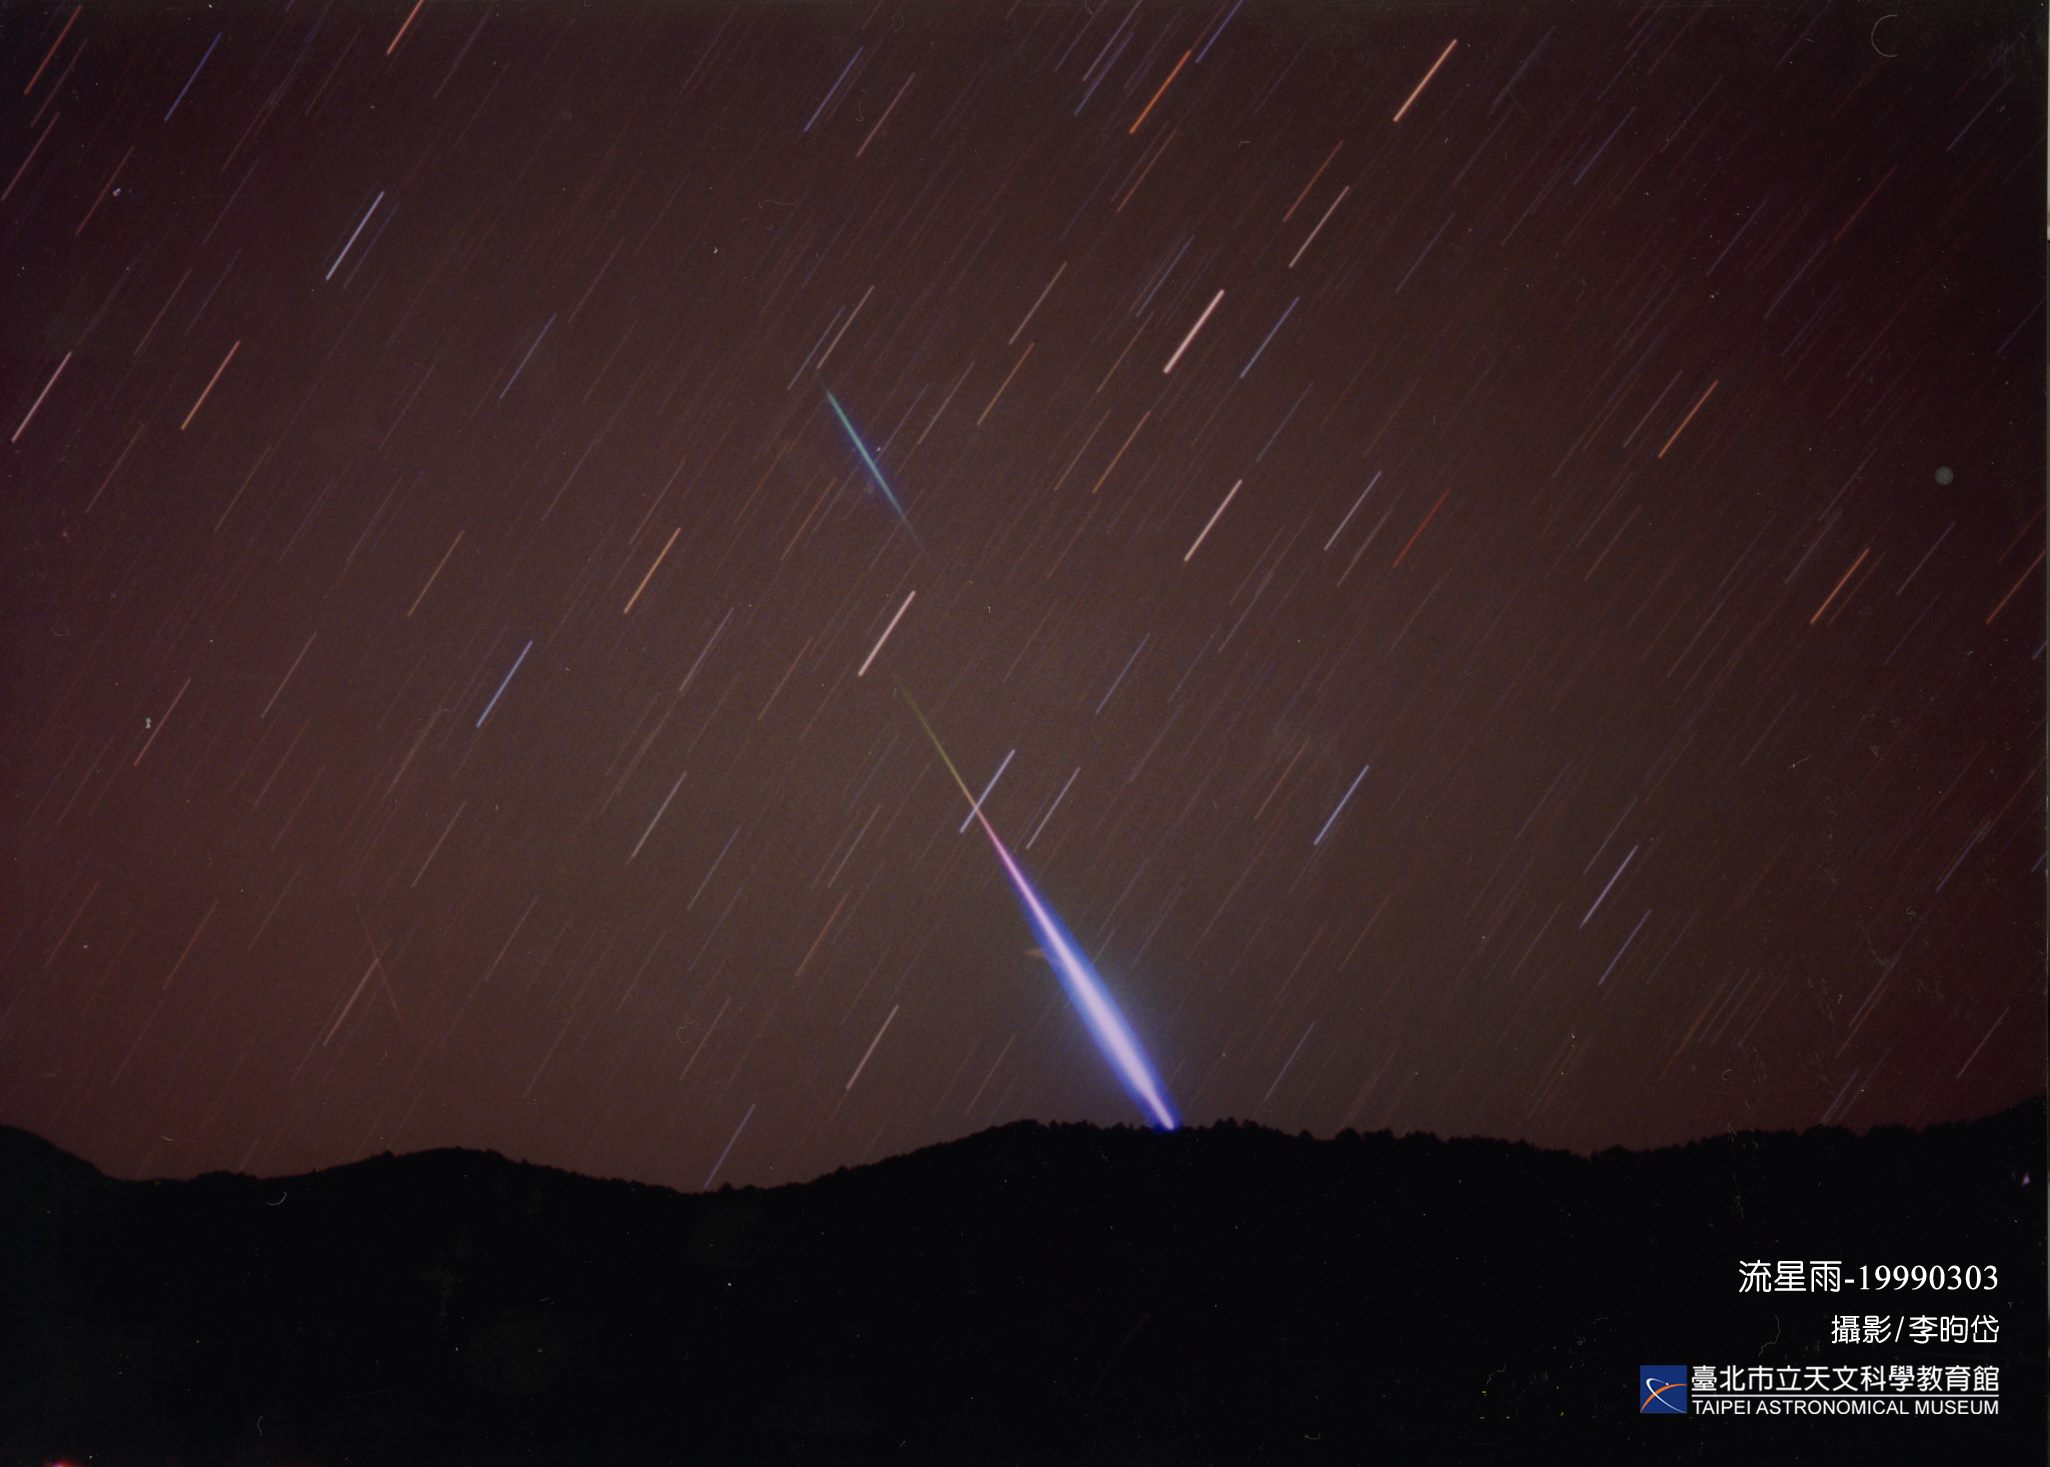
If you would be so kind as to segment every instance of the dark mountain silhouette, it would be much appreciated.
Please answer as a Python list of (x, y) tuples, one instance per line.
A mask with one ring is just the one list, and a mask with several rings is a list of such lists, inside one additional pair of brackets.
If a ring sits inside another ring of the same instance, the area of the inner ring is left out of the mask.
[[(0, 1130), (0, 1451), (18, 1461), (327, 1463), (724, 1462), (1178, 1463), (1544, 1460), (1571, 1450), (1597, 1460), (2041, 1462), (2045, 1443), (2044, 1105), (2037, 1101), (1983, 1121), (1928, 1129), (1731, 1136), (1655, 1152), (1576, 1157), (1503, 1142), (1345, 1134), (1327, 1141), (1230, 1123), (1178, 1134), (1022, 1123), (800, 1185), (688, 1195), (456, 1150), (377, 1159), (301, 1177), (118, 1183), (28, 1133)], [(1653, 1361), (1695, 1364), (1998, 1364), (1999, 1417), (1650, 1420), (1637, 1414), (1637, 1366)], [(1739, 1293), (1739, 1261), (1997, 1264), (2001, 1287), (1981, 1294)], [(1845, 1314), (1997, 1315), (1993, 1345), (1831, 1345), (1831, 1318)]]

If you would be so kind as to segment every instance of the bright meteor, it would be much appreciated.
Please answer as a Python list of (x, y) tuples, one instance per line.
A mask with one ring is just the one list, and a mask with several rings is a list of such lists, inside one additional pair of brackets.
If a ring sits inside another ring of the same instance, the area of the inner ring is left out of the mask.
[(891, 489), (867, 446), (832, 393), (828, 389), (826, 398), (876, 485), (915, 543), (922, 545), (903, 508)]
[(980, 823), (1011, 881), (1031, 925), (1071, 1001), (1132, 1099), (1147, 1112), (1159, 1130), (1177, 1130), (1179, 1121), (1162, 1084), (1118, 1007), (1058, 918), (1039, 897), (981, 810), (981, 805), (944, 750), (932, 728), (902, 685), (898, 688), (931, 741), (952, 778), (971, 806), (971, 817)]

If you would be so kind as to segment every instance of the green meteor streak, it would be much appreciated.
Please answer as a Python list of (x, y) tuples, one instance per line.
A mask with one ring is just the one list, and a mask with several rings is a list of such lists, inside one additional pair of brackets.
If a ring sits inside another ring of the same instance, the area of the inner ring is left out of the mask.
[(922, 728), (927, 734), (947, 770), (972, 806), (976, 805), (975, 797), (945, 751), (932, 727), (907, 690), (899, 682), (896, 689), (904, 698)]

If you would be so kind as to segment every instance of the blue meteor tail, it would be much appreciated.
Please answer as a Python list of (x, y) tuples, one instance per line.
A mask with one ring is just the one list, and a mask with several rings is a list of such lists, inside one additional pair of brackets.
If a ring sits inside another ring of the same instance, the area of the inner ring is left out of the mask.
[(828, 390), (826, 394), (827, 400), (879, 490), (915, 543), (922, 545), (903, 508), (888, 484), (867, 446), (832, 393)]
[(1148, 1112), (1158, 1130), (1176, 1130), (1179, 1123), (1170, 1098), (1125, 1019), (1093, 969), (1051, 909), (1045, 906), (979, 810), (977, 815), (1004, 866), (1031, 923), (1075, 1007), (1132, 1099)]
[(1042, 901), (996, 833), (917, 705), (900, 686), (903, 695), (971, 807), (971, 817), (979, 822), (1006, 871), (1033, 930), (1072, 1003), (1130, 1097), (1150, 1116), (1157, 1130), (1177, 1130), (1179, 1121), (1165, 1087), (1119, 1009), (1080, 949), (1053, 911)]

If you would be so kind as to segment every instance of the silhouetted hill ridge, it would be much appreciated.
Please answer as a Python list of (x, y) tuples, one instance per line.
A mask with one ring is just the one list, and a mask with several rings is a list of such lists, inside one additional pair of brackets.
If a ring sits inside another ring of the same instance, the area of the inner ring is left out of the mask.
[[(1023, 1122), (796, 1184), (689, 1194), (457, 1149), (378, 1157), (296, 1177), (117, 1182), (26, 1133), (0, 1133), (0, 1294), (26, 1328), (0, 1336), (0, 1445), (28, 1457), (175, 1446), (183, 1459), (510, 1463), (613, 1448), (716, 1461), (1178, 1461), (1411, 1459), (1492, 1460), (1561, 1441), (1636, 1460), (1690, 1438), (1635, 1439), (1634, 1372), (1639, 1361), (1858, 1363), (1901, 1355), (1828, 1346), (1831, 1313), (1911, 1307), (1873, 1296), (1746, 1298), (1736, 1288), (1740, 1259), (1999, 1263), (1999, 1292), (1912, 1307), (2000, 1315), (1998, 1349), (1913, 1351), (1913, 1359), (2003, 1363), (2008, 1416), (1937, 1426), (1955, 1450), (2019, 1446), (2039, 1460), (2044, 1367), (2042, 1163), (2047, 1113), (2039, 1100), (1980, 1121), (1909, 1130), (1740, 1133), (1652, 1151), (1580, 1155), (1487, 1139), (1347, 1133), (1325, 1140), (1234, 1122), (1176, 1132)], [(1856, 1442), (1869, 1458), (1878, 1422), (1756, 1423), (1729, 1445), (1753, 1461), (1798, 1438), (1811, 1461)]]
[(1859, 1133), (1840, 1127), (1734, 1131), (1651, 1148), (1608, 1147), (1590, 1154), (1474, 1134), (1343, 1130), (1327, 1138), (1230, 1118), (1165, 1135), (1139, 1125), (1019, 1120), (874, 1161), (841, 1166), (812, 1179), (766, 1184), (722, 1184), (710, 1193), (608, 1174), (594, 1174), (510, 1156), (488, 1148), (440, 1147), (401, 1153), (387, 1151), (310, 1172), (263, 1174), (215, 1170), (187, 1178), (150, 1178), (137, 1182), (110, 1177), (91, 1162), (28, 1130), (0, 1124), (0, 1175), (17, 1178), (53, 1175), (125, 1185), (309, 1184), (325, 1179), (385, 1177), (393, 1166), (427, 1168), (497, 1165), (582, 1183), (597, 1183), (684, 1196), (772, 1194), (955, 1154), (980, 1155), (1007, 1150), (1043, 1155), (1053, 1138), (1082, 1138), (1085, 1145), (1105, 1137), (1152, 1146), (1186, 1144), (1189, 1138), (1212, 1136), (1260, 1136), (1271, 1141), (1317, 1147), (1386, 1143), (1484, 1149), (1588, 1163), (1614, 1163), (1625, 1159), (1701, 1153), (1719, 1148), (1761, 1149), (1793, 1140), (1812, 1147), (1831, 1137), (1851, 1144), (1867, 1138), (1899, 1138), (1969, 1129), (2043, 1126), (2047, 1102), (2039, 1097), (1978, 1120), (1942, 1122), (1919, 1128), (1887, 1123)]

